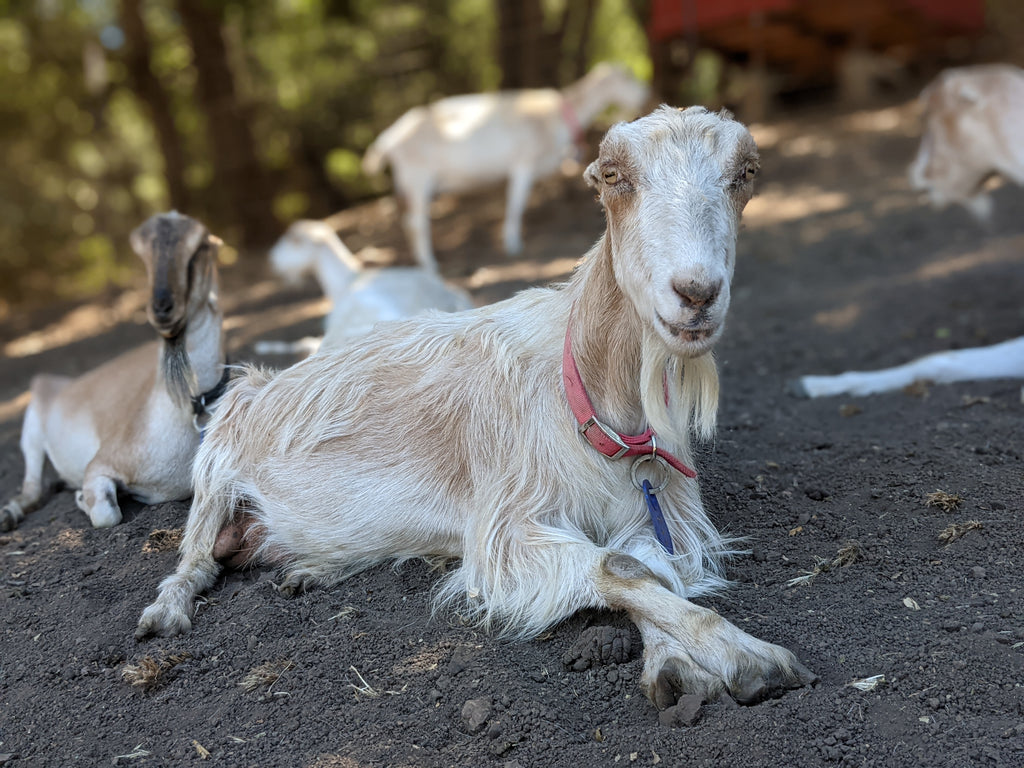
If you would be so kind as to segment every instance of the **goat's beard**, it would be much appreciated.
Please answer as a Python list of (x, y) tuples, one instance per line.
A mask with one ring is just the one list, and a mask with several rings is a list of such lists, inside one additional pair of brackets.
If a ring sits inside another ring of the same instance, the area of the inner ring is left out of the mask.
[(197, 385), (196, 378), (188, 357), (184, 328), (179, 334), (165, 338), (161, 360), (161, 376), (168, 392), (173, 400), (181, 407), (189, 404), (194, 391)]
[(698, 357), (684, 358), (671, 353), (654, 329), (644, 328), (641, 351), (641, 402), (649, 424), (660, 438), (671, 443), (679, 452), (688, 453), (691, 433), (706, 441), (714, 436), (717, 415), (719, 388), (717, 367), (711, 352)]

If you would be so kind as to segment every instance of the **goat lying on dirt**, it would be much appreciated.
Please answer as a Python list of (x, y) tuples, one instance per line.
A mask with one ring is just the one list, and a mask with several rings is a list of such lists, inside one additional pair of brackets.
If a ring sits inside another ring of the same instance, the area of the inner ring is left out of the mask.
[[(923, 139), (909, 172), (912, 188), (926, 192), (936, 207), (958, 202), (983, 222), (991, 217), (992, 201), (982, 187), (989, 175), (1000, 174), (1018, 184), (1024, 184), (1024, 141), (1019, 130), (1024, 121), (1024, 70), (1006, 65), (987, 65), (946, 70), (924, 90), (920, 98), (925, 110)], [(901, 389), (918, 381), (942, 383), (999, 378), (1024, 377), (1024, 336), (987, 347), (938, 352), (892, 368), (869, 372), (852, 371), (833, 376), (804, 376), (790, 383), (792, 393), (803, 396), (867, 395)]]
[(438, 192), (457, 192), (504, 179), (508, 181), (503, 237), (506, 253), (521, 252), (521, 221), (533, 182), (556, 171), (583, 137), (583, 132), (601, 112), (613, 104), (635, 115), (647, 100), (648, 87), (633, 77), (623, 66), (600, 63), (583, 78), (562, 90), (540, 89), (456, 96), (409, 110), (379, 136), (366, 152), (363, 165), (366, 174), (378, 173), (387, 163), (391, 165), (395, 190), (405, 206), (404, 223), (416, 260), (426, 268), (434, 265), (430, 231), (430, 201)]
[(294, 342), (257, 342), (254, 349), (258, 354), (312, 352), (318, 348), (335, 346), (349, 337), (368, 332), (377, 322), (412, 317), (431, 309), (452, 312), (472, 308), (472, 300), (467, 293), (447, 284), (434, 270), (421, 267), (364, 268), (328, 224), (320, 221), (304, 220), (293, 223), (270, 251), (270, 261), (275, 272), (294, 283), (308, 272), (314, 272), (325, 294), (332, 301), (332, 309), (325, 320), (326, 335), (323, 339), (307, 338)]
[(1024, 70), (1008, 65), (982, 65), (945, 70), (919, 96), (924, 109), (924, 132), (918, 153), (910, 168), (909, 176), (912, 188), (927, 193), (933, 204), (938, 207), (954, 203), (962, 204), (981, 221), (991, 218), (992, 202), (990, 195), (984, 191), (984, 183), (991, 175), (1000, 175), (1019, 185), (1024, 185), (1024, 143), (1019, 130), (1024, 123)]
[(123, 491), (149, 504), (190, 497), (192, 461), (201, 439), (195, 420), (205, 417), (206, 407), (225, 389), (227, 372), (221, 329), (222, 317), (217, 305), (216, 251), (221, 242), (194, 219), (172, 212), (151, 217), (131, 234), (131, 245), (147, 266), (151, 294), (147, 309), (149, 322), (163, 338), (126, 353), (77, 378), (39, 374), (31, 381), (31, 400), (25, 414), (20, 443), (26, 466), (21, 492), (5, 505), (0, 516), (0, 529), (12, 529), (42, 500), (44, 463), (47, 456), (62, 480), (77, 488), (76, 503), (96, 527), (114, 526), (122, 520), (116, 494)]
[[(336, 350), (321, 352), (275, 375), (251, 368), (230, 387), (196, 459), (194, 496), (176, 572), (161, 582), (158, 598), (141, 616), (135, 636), (173, 635), (190, 629), (194, 598), (214, 583), (222, 557), (279, 564), (286, 570), (285, 590), (335, 582), (383, 560), (435, 556), (462, 558), (439, 587), (439, 604), (457, 603), (483, 625), (528, 638), (585, 607), (627, 610), (644, 637), (644, 691), (661, 709), (674, 704), (679, 690), (714, 697), (725, 691), (746, 703), (814, 679), (787, 649), (756, 639), (689, 599), (722, 585), (720, 562), (730, 549), (706, 517), (692, 469), (691, 433), (712, 435), (719, 383), (711, 352), (726, 319), (740, 213), (750, 198), (759, 157), (748, 130), (725, 114), (663, 107), (643, 119), (611, 128), (585, 175), (607, 213), (607, 229), (565, 287), (532, 290), (500, 303), (453, 315), (436, 314), (384, 325)], [(665, 517), (650, 512), (637, 485), (646, 479), (655, 485)], [(620, 435), (605, 423), (642, 435)]]

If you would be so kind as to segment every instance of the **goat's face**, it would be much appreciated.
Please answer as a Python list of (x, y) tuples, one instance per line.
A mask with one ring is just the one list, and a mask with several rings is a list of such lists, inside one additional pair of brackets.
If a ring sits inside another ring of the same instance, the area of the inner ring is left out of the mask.
[(130, 240), (133, 249), (146, 265), (151, 291), (150, 299), (147, 305), (147, 316), (151, 324), (163, 337), (170, 339), (179, 337), (184, 331), (190, 316), (206, 301), (214, 288), (216, 252), (222, 241), (209, 233), (202, 224), (192, 218), (173, 212), (153, 216), (131, 233)]
[(673, 353), (693, 357), (707, 352), (721, 335), (730, 299), (730, 282), (734, 268), (736, 238), (741, 212), (751, 197), (754, 178), (758, 170), (758, 156), (755, 143), (746, 128), (726, 113), (712, 113), (697, 106), (682, 111), (664, 106), (633, 123), (614, 125), (601, 144), (599, 156), (587, 169), (584, 177), (596, 190), (605, 210), (616, 281), (643, 321), (653, 328)]
[(595, 66), (588, 75), (592, 82), (593, 90), (609, 105), (614, 105), (625, 119), (631, 118), (642, 111), (650, 95), (650, 90), (647, 84), (639, 80), (625, 67), (618, 64), (602, 63)]
[(329, 234), (333, 236), (333, 230), (329, 230), (328, 225), (317, 221), (297, 221), (282, 235), (269, 252), (269, 259), (274, 272), (289, 282), (298, 283), (305, 274), (313, 270), (319, 254), (325, 246), (325, 239)]
[(1000, 142), (993, 128), (993, 121), (999, 119), (985, 95), (984, 82), (969, 74), (952, 70), (927, 87), (919, 98), (924, 110), (924, 130), (917, 154), (909, 169), (910, 184), (913, 189), (927, 193), (933, 205), (939, 208), (955, 202), (964, 205), (978, 218), (985, 219), (990, 208), (989, 196), (983, 192), (984, 181), (995, 171), (990, 153), (1000, 151)]

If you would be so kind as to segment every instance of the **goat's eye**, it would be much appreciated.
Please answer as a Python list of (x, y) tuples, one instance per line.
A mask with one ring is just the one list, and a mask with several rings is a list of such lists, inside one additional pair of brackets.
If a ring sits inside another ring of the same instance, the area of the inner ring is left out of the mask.
[(759, 169), (754, 163), (745, 163), (736, 178), (736, 182), (742, 184), (752, 182), (757, 175)]
[(619, 179), (619, 175), (617, 170), (613, 169), (604, 170), (603, 177), (606, 183), (612, 185), (617, 183)]

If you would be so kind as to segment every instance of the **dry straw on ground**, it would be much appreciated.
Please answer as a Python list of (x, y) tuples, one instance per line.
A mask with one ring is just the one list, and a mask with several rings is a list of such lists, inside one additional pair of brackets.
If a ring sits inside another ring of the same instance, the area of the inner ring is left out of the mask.
[(280, 679), (283, 674), (295, 667), (295, 663), (288, 659), (280, 659), (262, 664), (250, 670), (239, 684), (246, 692), (252, 692), (264, 687), (269, 688)]
[(858, 542), (850, 540), (838, 550), (835, 556), (831, 561), (823, 558), (818, 558), (812, 570), (803, 572), (803, 575), (793, 578), (786, 582), (786, 586), (790, 587), (808, 584), (819, 575), (837, 568), (849, 566), (860, 559), (863, 550)]
[(951, 524), (938, 534), (939, 541), (947, 545), (962, 537), (972, 530), (982, 530), (984, 527), (981, 522), (975, 520), (971, 520), (964, 523), (955, 523)]
[(927, 495), (925, 499), (926, 506), (939, 508), (943, 511), (948, 512), (954, 511), (960, 507), (963, 502), (963, 498), (956, 494), (949, 493), (938, 488), (937, 490)]
[(192, 654), (188, 652), (181, 652), (167, 655), (160, 659), (147, 655), (134, 664), (126, 664), (121, 671), (122, 678), (133, 687), (141, 688), (148, 691), (157, 687), (165, 681), (167, 673), (179, 664), (192, 658)]

